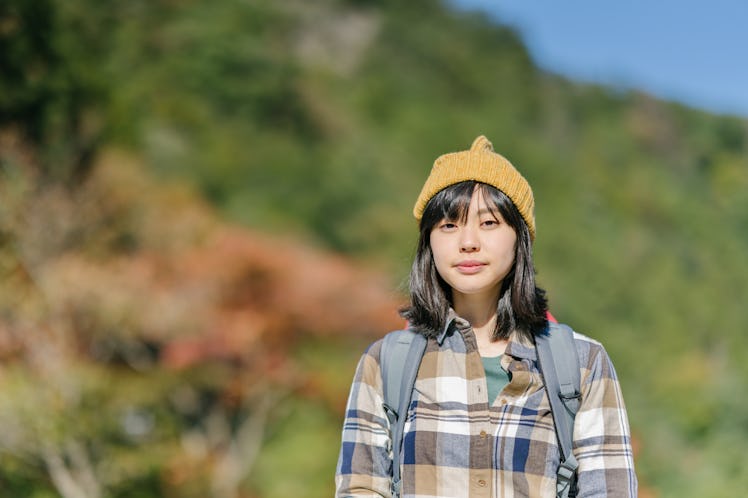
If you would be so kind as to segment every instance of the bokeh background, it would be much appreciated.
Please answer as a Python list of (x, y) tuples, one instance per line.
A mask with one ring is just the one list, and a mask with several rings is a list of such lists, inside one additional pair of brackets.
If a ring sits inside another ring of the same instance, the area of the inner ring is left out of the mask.
[(264, 498), (331, 496), (343, 409), (356, 361), (367, 344), (397, 326), (417, 230), (409, 210), (436, 155), (465, 148), (482, 133), (528, 177), (537, 198), (536, 264), (555, 316), (605, 344), (616, 365), (625, 394), (636, 447), (637, 468), (644, 497), (740, 496), (748, 486), (744, 452), (748, 444), (748, 373), (745, 297), (748, 285), (748, 120), (740, 113), (708, 111), (627, 87), (578, 81), (538, 66), (519, 33), (496, 17), (435, 0), (127, 0), (3, 0), (0, 9), (0, 496), (43, 498), (167, 497)]

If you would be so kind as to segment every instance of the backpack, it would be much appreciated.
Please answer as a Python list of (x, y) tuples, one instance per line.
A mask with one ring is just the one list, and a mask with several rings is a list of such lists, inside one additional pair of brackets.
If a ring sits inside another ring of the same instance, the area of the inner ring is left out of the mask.
[[(540, 370), (546, 385), (560, 451), (561, 462), (557, 471), (557, 498), (576, 497), (576, 471), (578, 464), (572, 452), (572, 443), (574, 419), (579, 407), (581, 381), (577, 351), (574, 342), (572, 329), (565, 325), (548, 321), (548, 328), (536, 337), (536, 346)], [(401, 480), (399, 463), (406, 416), (418, 370), (428, 341), (423, 335), (408, 329), (391, 332), (384, 337), (380, 355), (380, 362), (383, 382), (384, 408), (390, 423), (393, 458), (392, 471), (392, 492), (394, 497), (400, 497)]]

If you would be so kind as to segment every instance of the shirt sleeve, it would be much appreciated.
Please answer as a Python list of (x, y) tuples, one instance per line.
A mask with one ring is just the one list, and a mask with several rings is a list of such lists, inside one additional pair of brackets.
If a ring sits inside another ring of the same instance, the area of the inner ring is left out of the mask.
[(391, 442), (388, 428), (389, 424), (383, 406), (383, 393), (381, 374), (378, 359), (381, 341), (371, 346), (359, 361), (349, 395), (342, 432), (342, 443), (336, 471), (336, 497), (391, 497), (391, 471), (392, 459), (390, 450)]
[(587, 358), (587, 372), (583, 371), (582, 398), (580, 408), (575, 419), (573, 451), (579, 463), (578, 474), (578, 498), (599, 497), (636, 497), (638, 485), (634, 465), (630, 431), (622, 393), (612, 362), (603, 347), (596, 343), (592, 343)]

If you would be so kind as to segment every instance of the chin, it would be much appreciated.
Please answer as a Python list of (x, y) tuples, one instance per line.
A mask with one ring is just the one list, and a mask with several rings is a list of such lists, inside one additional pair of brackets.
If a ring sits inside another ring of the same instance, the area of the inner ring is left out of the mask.
[(477, 296), (491, 292), (492, 292), (492, 288), (453, 288), (453, 293), (455, 292), (463, 295), (469, 297), (473, 296)]

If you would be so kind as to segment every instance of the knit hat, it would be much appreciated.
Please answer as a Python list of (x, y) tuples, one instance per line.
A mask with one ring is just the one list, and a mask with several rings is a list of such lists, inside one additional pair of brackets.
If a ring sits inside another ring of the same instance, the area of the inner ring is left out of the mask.
[(492, 144), (486, 137), (481, 135), (474, 140), (470, 150), (444, 154), (437, 158), (416, 202), (413, 211), (415, 218), (420, 221), (427, 204), (437, 193), (447, 187), (460, 182), (472, 180), (488, 184), (500, 190), (512, 200), (526, 223), (533, 241), (535, 237), (534, 198), (530, 185), (506, 158), (494, 152)]

